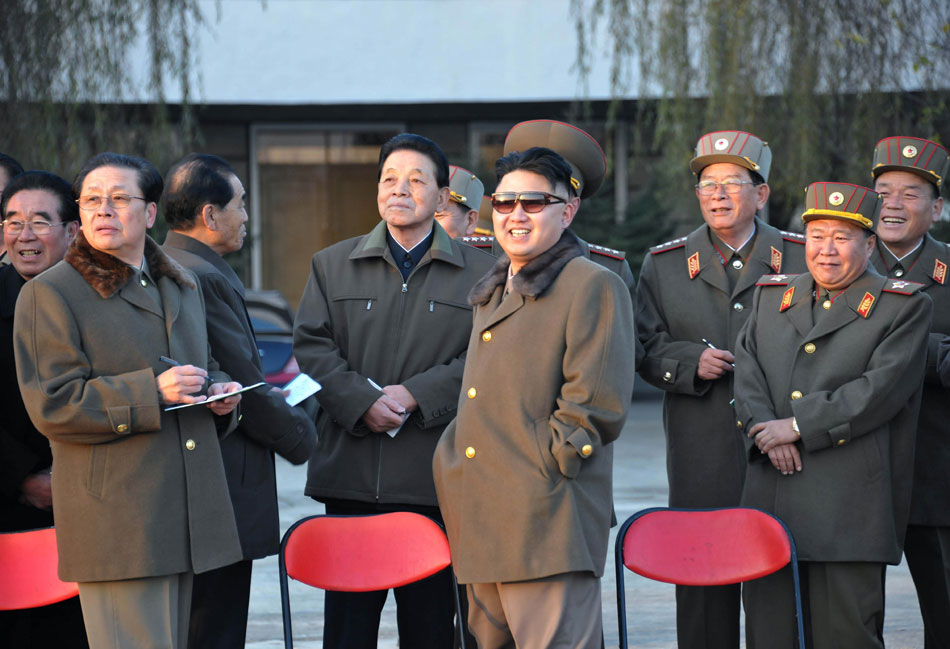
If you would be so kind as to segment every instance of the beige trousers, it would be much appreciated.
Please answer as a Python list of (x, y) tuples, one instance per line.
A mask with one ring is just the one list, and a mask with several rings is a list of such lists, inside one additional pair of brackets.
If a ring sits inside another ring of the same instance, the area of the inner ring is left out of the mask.
[(79, 593), (90, 649), (187, 649), (193, 573), (188, 572), (164, 576), (105, 582), (91, 582), (79, 583)]
[(469, 628), (478, 640), (478, 649), (601, 649), (602, 617), (600, 579), (587, 572), (573, 572), (522, 582), (469, 584), (467, 588), (469, 603)]

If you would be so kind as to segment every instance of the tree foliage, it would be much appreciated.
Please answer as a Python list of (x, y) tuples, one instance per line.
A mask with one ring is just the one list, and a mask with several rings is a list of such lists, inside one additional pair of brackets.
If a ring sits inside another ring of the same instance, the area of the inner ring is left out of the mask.
[[(0, 150), (18, 159), (27, 168), (48, 169), (70, 179), (88, 157), (105, 149), (137, 154), (153, 161), (160, 169), (197, 144), (198, 133), (191, 108), (192, 42), (204, 19), (197, 0), (4, 0), (0, 31)], [(184, 102), (171, 113), (166, 103), (166, 92), (176, 86)]]
[[(609, 57), (614, 100), (610, 118), (624, 112), (637, 136), (629, 169), (641, 169), (645, 159), (659, 158), (657, 190), (663, 195), (649, 200), (666, 205), (671, 217), (679, 220), (679, 231), (693, 228), (699, 220), (687, 165), (699, 136), (708, 131), (737, 129), (753, 132), (768, 141), (773, 151), (771, 221), (778, 226), (794, 225), (806, 184), (819, 180), (837, 180), (867, 185), (874, 143), (887, 135), (912, 135), (946, 143), (950, 126), (950, 2), (939, 0), (571, 0), (580, 38), (576, 67), (581, 74), (590, 72), (592, 57)], [(633, 94), (640, 98), (631, 109), (626, 98)], [(594, 40), (593, 34), (605, 34), (601, 43)]]

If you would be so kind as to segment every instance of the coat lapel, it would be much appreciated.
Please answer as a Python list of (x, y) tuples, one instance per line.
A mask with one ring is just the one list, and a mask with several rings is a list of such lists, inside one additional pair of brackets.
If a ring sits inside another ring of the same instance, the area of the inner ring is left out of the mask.
[(488, 304), (483, 307), (486, 310), (492, 310), (483, 324), (481, 324), (480, 330), (489, 328), (511, 315), (521, 308), (525, 303), (525, 297), (515, 290), (512, 291), (507, 298), (502, 299), (502, 294), (504, 290), (504, 285), (496, 288), (494, 293)]
[(793, 297), (791, 306), (784, 312), (791, 322), (800, 336), (805, 336), (815, 327), (812, 312), (814, 283), (810, 275), (804, 274), (794, 279), (788, 288), (794, 288), (795, 292)]
[[(835, 299), (835, 303), (829, 313), (822, 317), (807, 336), (808, 340), (815, 340), (832, 333), (859, 317), (858, 310), (864, 298), (866, 293), (870, 293), (875, 301), (879, 298), (881, 290), (886, 280), (869, 269), (846, 289), (844, 293)], [(869, 313), (873, 313), (873, 304)]]
[[(130, 280), (119, 290), (119, 296), (126, 301), (138, 308), (161, 318), (163, 315), (161, 310), (154, 300), (142, 286), (136, 281)], [(163, 280), (161, 278), (158, 283), (160, 287)]]
[[(724, 293), (729, 294), (729, 282), (718, 254), (710, 242), (708, 226), (703, 226), (689, 234), (685, 245), (687, 261), (698, 254), (699, 272), (691, 281), (701, 280)], [(687, 267), (684, 272), (690, 273)]]

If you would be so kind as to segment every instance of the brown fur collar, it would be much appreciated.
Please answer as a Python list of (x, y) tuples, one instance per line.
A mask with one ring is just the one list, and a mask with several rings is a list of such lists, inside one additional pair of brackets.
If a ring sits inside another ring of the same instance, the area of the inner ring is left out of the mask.
[[(575, 258), (584, 254), (583, 249), (576, 235), (569, 230), (565, 230), (558, 242), (546, 251), (526, 264), (512, 279), (512, 287), (526, 297), (536, 298), (550, 286), (568, 262)], [(510, 261), (506, 254), (501, 254), (487, 274), (474, 285), (468, 296), (469, 303), (473, 305), (484, 305), (489, 301), (496, 287), (505, 285)]]
[[(92, 248), (80, 230), (65, 254), (64, 260), (75, 268), (90, 285), (104, 298), (112, 297), (132, 278), (135, 272), (133, 268), (116, 257)], [(182, 287), (195, 288), (195, 284), (188, 271), (164, 253), (158, 245), (150, 237), (146, 236), (144, 250), (150, 275), (157, 281), (161, 277), (169, 277)]]

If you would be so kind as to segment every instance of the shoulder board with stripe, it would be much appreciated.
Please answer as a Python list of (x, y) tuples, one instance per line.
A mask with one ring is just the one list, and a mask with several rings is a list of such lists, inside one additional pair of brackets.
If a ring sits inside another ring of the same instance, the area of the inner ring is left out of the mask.
[(774, 274), (770, 275), (763, 275), (756, 283), (757, 286), (785, 286), (792, 282), (799, 275), (795, 274)]
[(494, 240), (494, 236), (467, 236), (460, 238), (460, 241), (471, 246), (479, 248), (492, 248)]
[(910, 296), (926, 286), (920, 283), (894, 279), (889, 279), (883, 289), (884, 292), (906, 295)]
[(625, 260), (625, 252), (623, 251), (617, 250), (603, 246), (587, 243), (591, 254), (597, 254), (619, 260)]
[(805, 243), (805, 239), (804, 234), (785, 231), (780, 230), (780, 234), (784, 240), (796, 243), (803, 244)]
[(650, 254), (658, 254), (679, 248), (684, 247), (687, 239), (685, 236), (650, 248)]

